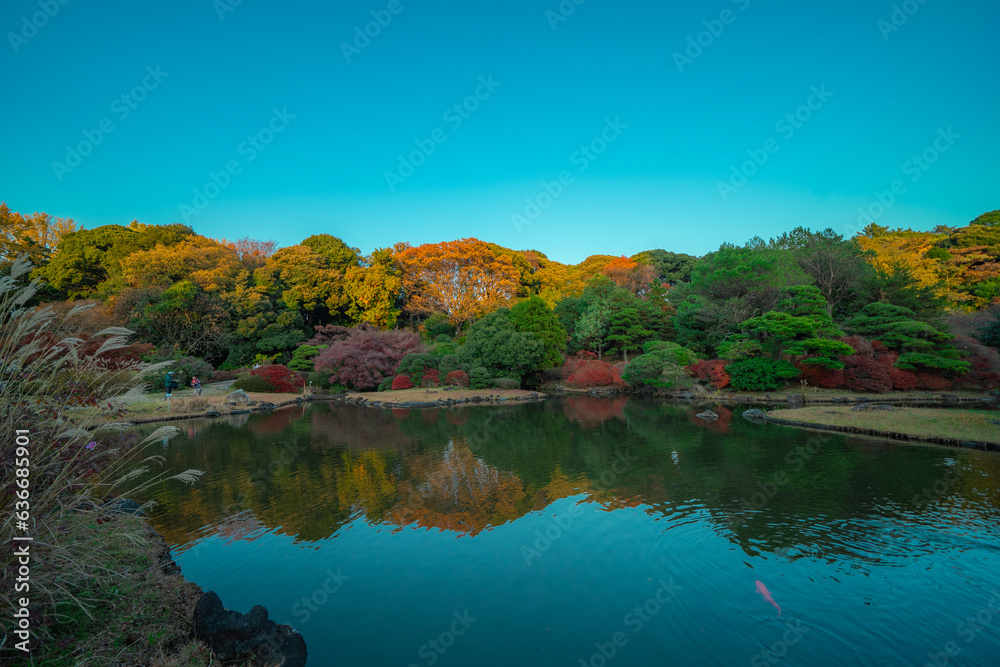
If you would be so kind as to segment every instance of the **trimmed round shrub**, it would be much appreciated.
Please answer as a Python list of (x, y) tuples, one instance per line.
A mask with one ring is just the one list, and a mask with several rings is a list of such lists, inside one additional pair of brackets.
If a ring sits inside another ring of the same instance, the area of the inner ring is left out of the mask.
[(520, 382), (514, 379), (508, 378), (498, 378), (494, 380), (495, 385), (498, 389), (511, 390), (515, 390), (520, 389)]
[(272, 386), (271, 392), (280, 393), (296, 393), (301, 387), (305, 386), (305, 380), (297, 374), (293, 372), (285, 366), (276, 364), (271, 364), (252, 370), (250, 375), (261, 377)]
[(664, 360), (659, 354), (647, 353), (632, 360), (622, 372), (621, 377), (630, 387), (636, 388), (647, 386), (663, 387), (665, 384), (661, 377), (664, 367)]
[(576, 370), (567, 378), (567, 384), (573, 387), (580, 388), (620, 386), (624, 384), (612, 365), (603, 361), (591, 360), (581, 362), (576, 366)]
[(446, 384), (449, 385), (461, 387), (470, 387), (470, 378), (469, 374), (461, 370), (456, 370), (448, 373), (445, 380)]
[(665, 341), (650, 341), (643, 345), (643, 350), (645, 354), (657, 354), (681, 366), (687, 366), (698, 362), (697, 356), (693, 351), (676, 343)]
[(800, 376), (800, 371), (786, 361), (779, 361), (771, 359), (755, 358), (732, 363), (725, 367), (725, 371), (730, 377), (730, 383), (732, 387), (740, 391), (768, 391), (780, 389), (785, 386), (787, 380)]
[(478, 368), (474, 368), (469, 371), (470, 385), (472, 389), (486, 389), (492, 387), (492, 381), (491, 376), (488, 370), (479, 366)]
[(248, 374), (240, 377), (236, 380), (232, 386), (232, 390), (242, 390), (246, 392), (269, 393), (278, 393), (276, 389), (264, 378), (257, 375), (252, 375)]
[(385, 379), (377, 386), (377, 391), (382, 392), (391, 390), (394, 379), (390, 377)]
[(405, 375), (397, 375), (393, 380), (391, 386), (392, 390), (401, 390), (410, 389), (414, 387), (411, 381), (409, 376)]

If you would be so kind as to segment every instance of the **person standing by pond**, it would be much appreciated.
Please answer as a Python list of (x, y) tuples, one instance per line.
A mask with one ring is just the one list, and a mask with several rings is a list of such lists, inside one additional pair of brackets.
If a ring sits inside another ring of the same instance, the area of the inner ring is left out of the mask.
[(172, 371), (167, 373), (165, 380), (165, 384), (166, 396), (167, 399), (171, 398), (172, 392), (173, 389), (178, 387), (179, 383), (174, 380), (174, 374)]
[(201, 396), (202, 392), (202, 388), (200, 380), (197, 376), (193, 376), (191, 382), (193, 388), (195, 396)]

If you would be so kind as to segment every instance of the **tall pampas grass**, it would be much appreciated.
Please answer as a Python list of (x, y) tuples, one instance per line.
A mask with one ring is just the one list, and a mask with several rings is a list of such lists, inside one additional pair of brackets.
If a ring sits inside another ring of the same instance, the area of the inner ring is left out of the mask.
[[(94, 431), (122, 419), (122, 408), (143, 395), (143, 377), (164, 365), (131, 364), (124, 367), (102, 363), (101, 355), (127, 346), (131, 330), (111, 326), (89, 337), (104, 339), (94, 354), (81, 354), (82, 338), (61, 333), (74, 330), (73, 320), (91, 306), (77, 306), (61, 317), (46, 306), (28, 307), (39, 288), (38, 282), (26, 283), (31, 266), (24, 256), (15, 261), (8, 275), (0, 277), (0, 470), (4, 479), (0, 492), (0, 534), (5, 545), (23, 544), (13, 538), (31, 536), (30, 592), (14, 592), (18, 563), (12, 547), (0, 548), (0, 561), (4, 582), (0, 597), (11, 611), (19, 598), (29, 597), (32, 606), (33, 646), (46, 637), (48, 624), (65, 622), (64, 605), (70, 601), (86, 614), (101, 601), (79, 597), (82, 581), (109, 573), (97, 540), (80, 536), (80, 527), (99, 525), (110, 500), (131, 497), (149, 486), (169, 480), (193, 484), (202, 473), (194, 469), (171, 475), (158, 471), (163, 457), (143, 456), (143, 449), (150, 443), (177, 435), (175, 427), (162, 427), (140, 443), (137, 438), (102, 438), (102, 447), (97, 447)], [(16, 505), (17, 459), (29, 459), (27, 504)], [(4, 653), (12, 649), (11, 613), (4, 612), (0, 625), (4, 632)], [(16, 431), (28, 432), (28, 457), (17, 456)], [(27, 530), (18, 526), (14, 509), (29, 513)]]

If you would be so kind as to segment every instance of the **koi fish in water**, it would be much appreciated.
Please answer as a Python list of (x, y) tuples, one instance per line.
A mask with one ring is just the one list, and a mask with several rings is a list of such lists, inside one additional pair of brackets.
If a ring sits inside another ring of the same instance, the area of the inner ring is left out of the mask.
[(755, 584), (756, 592), (760, 594), (763, 598), (777, 609), (779, 618), (781, 615), (781, 608), (775, 601), (765, 585), (760, 581), (756, 579)]

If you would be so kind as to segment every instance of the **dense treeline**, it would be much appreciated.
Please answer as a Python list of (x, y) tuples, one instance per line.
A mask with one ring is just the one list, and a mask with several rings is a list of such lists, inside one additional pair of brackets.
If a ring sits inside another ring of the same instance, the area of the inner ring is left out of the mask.
[(88, 315), (94, 332), (106, 326), (125, 326), (138, 334), (131, 352), (149, 362), (175, 359), (187, 375), (280, 364), (291, 370), (267, 370), (250, 388), (281, 382), (296, 386), (296, 372), (313, 373), (316, 384), (365, 389), (447, 382), (496, 387), (498, 377), (521, 385), (559, 377), (584, 386), (600, 383), (669, 386), (692, 375), (719, 386), (765, 389), (802, 376), (814, 384), (871, 389), (948, 386), (961, 375), (977, 386), (989, 386), (999, 369), (987, 346), (997, 347), (1000, 294), (1000, 211), (984, 214), (966, 226), (922, 232), (870, 225), (854, 238), (800, 228), (766, 241), (757, 237), (742, 246), (727, 244), (701, 258), (655, 248), (629, 257), (595, 255), (574, 266), (555, 262), (536, 250), (516, 251), (472, 238), (414, 247), (402, 242), (365, 255), (336, 236), (321, 233), (279, 250), (272, 241), (210, 239), (183, 225), (108, 225), (88, 230), (43, 214), (23, 216), (2, 205), (2, 263), (27, 253), (45, 286), (38, 297), (65, 309), (81, 301), (94, 306)]

